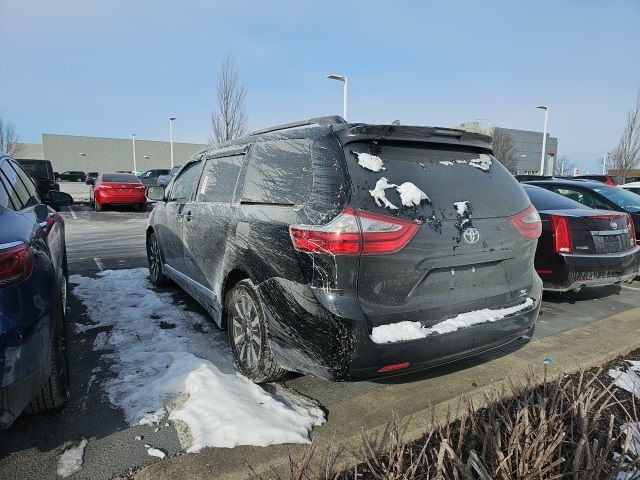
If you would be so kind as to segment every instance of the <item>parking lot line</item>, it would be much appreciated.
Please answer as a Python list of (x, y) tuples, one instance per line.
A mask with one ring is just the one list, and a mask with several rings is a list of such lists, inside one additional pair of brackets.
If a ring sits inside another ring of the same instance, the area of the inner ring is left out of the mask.
[(104, 271), (106, 268), (104, 264), (101, 260), (100, 258), (94, 257), (93, 259), (97, 266), (100, 271)]
[(77, 220), (78, 219), (76, 214), (72, 207), (70, 206), (69, 205), (69, 210), (74, 220)]

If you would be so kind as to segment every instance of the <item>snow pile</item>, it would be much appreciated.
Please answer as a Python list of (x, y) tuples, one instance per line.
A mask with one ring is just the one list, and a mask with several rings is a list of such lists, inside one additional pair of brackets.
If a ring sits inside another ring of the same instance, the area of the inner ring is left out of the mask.
[[(231, 360), (225, 335), (221, 332), (202, 333), (199, 327), (207, 321), (200, 315), (185, 311), (174, 304), (171, 293), (156, 293), (147, 279), (148, 269), (101, 271), (95, 279), (73, 274), (69, 280), (76, 285), (74, 292), (86, 306), (94, 324), (79, 330), (103, 326), (112, 327), (103, 344), (114, 351), (103, 356), (114, 364), (109, 368), (113, 376), (102, 385), (111, 403), (122, 409), (128, 422), (142, 424), (159, 422), (169, 413), (169, 419), (185, 421), (193, 443), (187, 451), (196, 452), (205, 447), (233, 447), (239, 445), (263, 446), (281, 443), (308, 443), (311, 428), (324, 422), (324, 413), (316, 405), (295, 396), (284, 400), (258, 386), (236, 372)], [(171, 404), (178, 405), (168, 413), (165, 406), (176, 399), (182, 400)]]
[(460, 217), (464, 217), (467, 212), (470, 205), (470, 202), (466, 201), (463, 201), (459, 202), (454, 202), (454, 207), (458, 216)]
[(608, 371), (608, 375), (613, 379), (615, 385), (632, 394), (637, 398), (640, 399), (640, 377), (637, 372), (640, 372), (640, 361), (632, 361), (628, 360), (629, 367), (625, 370), (615, 368)]
[(374, 172), (378, 172), (382, 170), (386, 170), (383, 161), (377, 156), (366, 153), (351, 152), (358, 157), (358, 164), (362, 167), (366, 169)]
[(492, 164), (491, 156), (484, 154), (479, 154), (479, 158), (470, 160), (469, 159), (468, 164), (473, 166), (484, 171), (489, 171)]
[(419, 339), (432, 335), (450, 333), (465, 328), (485, 323), (493, 322), (531, 307), (534, 303), (531, 298), (527, 298), (524, 302), (515, 306), (501, 309), (484, 309), (460, 314), (453, 318), (445, 320), (430, 327), (425, 327), (419, 322), (415, 322), (405, 321), (392, 324), (381, 325), (373, 328), (370, 337), (374, 343), (380, 344)]
[(162, 450), (152, 447), (145, 445), (148, 449), (147, 451), (148, 455), (162, 459), (163, 459), (167, 456), (166, 455)]
[(439, 161), (439, 162), (441, 165), (450, 166), (454, 165), (454, 162), (450, 161)]
[(82, 466), (83, 462), (84, 451), (88, 441), (87, 439), (83, 439), (78, 446), (67, 449), (59, 458), (57, 470), (57, 474), (62, 477), (67, 477), (80, 470)]
[(389, 201), (386, 197), (385, 190), (390, 188), (397, 187), (397, 185), (389, 183), (385, 177), (381, 177), (376, 183), (374, 190), (369, 190), (369, 192), (374, 199), (375, 203), (380, 207), (384, 206), (391, 209), (399, 209)]
[(424, 200), (429, 200), (426, 194), (421, 190), (417, 186), (410, 182), (405, 182), (395, 188), (400, 195), (401, 201), (403, 205), (408, 207), (417, 206)]

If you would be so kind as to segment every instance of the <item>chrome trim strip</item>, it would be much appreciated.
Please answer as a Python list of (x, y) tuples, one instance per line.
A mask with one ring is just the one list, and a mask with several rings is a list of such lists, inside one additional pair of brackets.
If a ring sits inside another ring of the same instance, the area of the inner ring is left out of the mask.
[(12, 248), (23, 244), (26, 242), (18, 241), (14, 241), (16, 242), (12, 242), (0, 244), (0, 250), (5, 249)]
[(163, 270), (166, 274), (179, 283), (181, 281), (190, 286), (197, 291), (203, 295), (207, 298), (211, 299), (215, 298), (214, 292), (205, 287), (189, 277), (178, 271), (176, 269), (165, 263), (163, 265)]
[(602, 257), (603, 259), (616, 258), (620, 258), (630, 256), (639, 252), (640, 250), (640, 246), (637, 245), (631, 249), (622, 252), (610, 253), (607, 254), (603, 253), (583, 254), (573, 253), (563, 253), (559, 254), (570, 258), (574, 257), (577, 258), (587, 258)]
[(617, 229), (619, 230), (599, 231), (591, 231), (591, 234), (597, 236), (603, 236), (618, 235), (628, 233), (628, 229)]

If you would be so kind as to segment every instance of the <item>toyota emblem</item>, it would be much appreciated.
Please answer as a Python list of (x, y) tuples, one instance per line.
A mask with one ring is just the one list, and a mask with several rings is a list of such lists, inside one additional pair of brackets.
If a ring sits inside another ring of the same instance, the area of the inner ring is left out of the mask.
[(477, 229), (473, 227), (468, 227), (463, 233), (463, 237), (466, 242), (470, 244), (473, 244), (478, 242), (480, 235)]
[(613, 229), (617, 229), (618, 225), (616, 221), (611, 219), (610, 224)]

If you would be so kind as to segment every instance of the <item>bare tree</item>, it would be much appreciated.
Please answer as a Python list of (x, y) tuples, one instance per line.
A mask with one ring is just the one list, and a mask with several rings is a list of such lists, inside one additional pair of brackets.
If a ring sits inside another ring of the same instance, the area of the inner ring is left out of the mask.
[(557, 158), (554, 165), (553, 176), (568, 176), (573, 175), (574, 168), (578, 168), (575, 162), (571, 160), (565, 155)]
[(640, 90), (636, 99), (636, 104), (628, 113), (625, 127), (617, 145), (613, 151), (609, 153), (611, 160), (611, 169), (616, 171), (620, 175), (624, 177), (628, 176), (629, 171), (635, 167), (640, 161)]
[(240, 82), (234, 60), (230, 52), (226, 55), (221, 65), (217, 89), (217, 109), (211, 114), (211, 122), (212, 134), (209, 140), (212, 144), (217, 143), (236, 138), (245, 133), (247, 124), (247, 115), (245, 109), (245, 99), (247, 91), (244, 85)]
[(14, 125), (11, 122), (3, 120), (0, 116), (0, 151), (3, 151), (13, 156), (17, 155), (24, 147), (20, 142), (20, 136), (16, 134)]
[(492, 132), (492, 146), (494, 155), (507, 170), (514, 174), (517, 173), (517, 168), (518, 154), (512, 139), (510, 135), (502, 130), (494, 128)]

